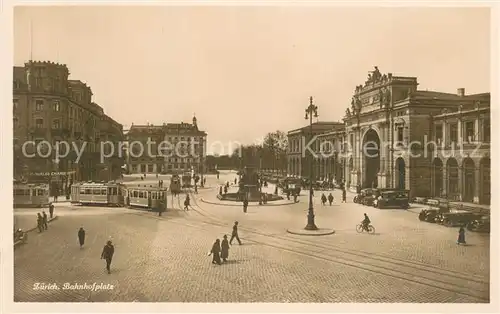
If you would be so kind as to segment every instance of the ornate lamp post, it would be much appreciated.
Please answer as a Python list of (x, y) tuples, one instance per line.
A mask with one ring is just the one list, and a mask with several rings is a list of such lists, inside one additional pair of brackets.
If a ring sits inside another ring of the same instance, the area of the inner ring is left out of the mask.
[[(307, 230), (318, 230), (318, 228), (315, 224), (315, 218), (313, 204), (313, 159), (314, 157), (311, 153), (309, 163), (309, 178), (310, 182), (309, 191), (309, 203), (307, 224), (304, 229)], [(318, 107), (313, 104), (313, 98), (311, 95), (310, 99), (310, 104), (305, 110), (305, 120), (309, 119), (309, 123), (310, 135), (312, 141), (313, 135), (313, 127), (312, 129), (313, 121), (313, 116), (318, 117), (317, 111)]]

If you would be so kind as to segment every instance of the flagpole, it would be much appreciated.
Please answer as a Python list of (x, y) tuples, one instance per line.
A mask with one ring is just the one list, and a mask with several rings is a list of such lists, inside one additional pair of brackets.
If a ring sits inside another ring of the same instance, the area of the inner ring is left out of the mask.
[(29, 29), (30, 37), (30, 61), (34, 60), (33, 59), (33, 32), (32, 19), (30, 19), (30, 31)]

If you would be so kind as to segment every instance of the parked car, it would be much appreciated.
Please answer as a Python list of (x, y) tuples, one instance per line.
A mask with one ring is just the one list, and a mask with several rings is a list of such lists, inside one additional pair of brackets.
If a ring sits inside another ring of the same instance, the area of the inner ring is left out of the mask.
[(479, 218), (472, 221), (467, 224), (467, 229), (470, 231), (482, 232), (486, 232), (489, 233), (490, 231), (490, 217), (489, 215), (487, 216), (482, 216)]
[(462, 211), (458, 210), (458, 211), (451, 212), (439, 214), (435, 219), (435, 222), (446, 226), (451, 227), (457, 226), (466, 225), (472, 221), (478, 219), (483, 215), (474, 212), (466, 211)]
[(362, 202), (365, 197), (373, 196), (371, 195), (373, 194), (375, 189), (371, 188), (365, 188), (367, 189), (362, 189), (360, 193), (355, 196), (353, 200), (354, 203), (363, 204)]
[(373, 206), (380, 209), (383, 208), (392, 207), (406, 209), (409, 207), (409, 190), (382, 190), (379, 196), (374, 202)]

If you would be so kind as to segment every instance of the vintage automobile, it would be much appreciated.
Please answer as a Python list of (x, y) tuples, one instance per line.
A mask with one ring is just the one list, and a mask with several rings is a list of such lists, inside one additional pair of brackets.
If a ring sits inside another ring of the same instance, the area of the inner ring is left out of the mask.
[(363, 204), (363, 199), (367, 197), (371, 197), (373, 194), (375, 190), (376, 189), (370, 188), (365, 188), (367, 189), (362, 189), (360, 193), (355, 196), (353, 200), (354, 203)]
[(419, 220), (428, 222), (432, 223), (435, 223), (435, 218), (440, 214), (449, 212), (449, 207), (448, 209), (447, 203), (431, 199), (433, 200), (428, 200), (427, 205), (428, 203), (429, 207), (425, 209), (422, 210), (419, 214)]
[(396, 208), (409, 209), (409, 190), (381, 190), (378, 198), (374, 200), (373, 206), (380, 209), (385, 208)]
[(464, 211), (459, 210), (451, 212), (444, 213), (437, 215), (434, 222), (450, 227), (459, 226), (464, 226), (473, 221), (480, 218), (483, 215), (478, 213), (469, 211)]
[(468, 223), (466, 227), (469, 231), (482, 232), (490, 233), (490, 217), (489, 215), (485, 215)]

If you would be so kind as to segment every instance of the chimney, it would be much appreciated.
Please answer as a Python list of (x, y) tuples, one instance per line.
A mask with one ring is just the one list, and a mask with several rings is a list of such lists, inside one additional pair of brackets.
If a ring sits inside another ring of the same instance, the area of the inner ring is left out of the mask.
[(457, 91), (457, 95), (461, 97), (463, 97), (465, 94), (465, 88), (458, 88)]

